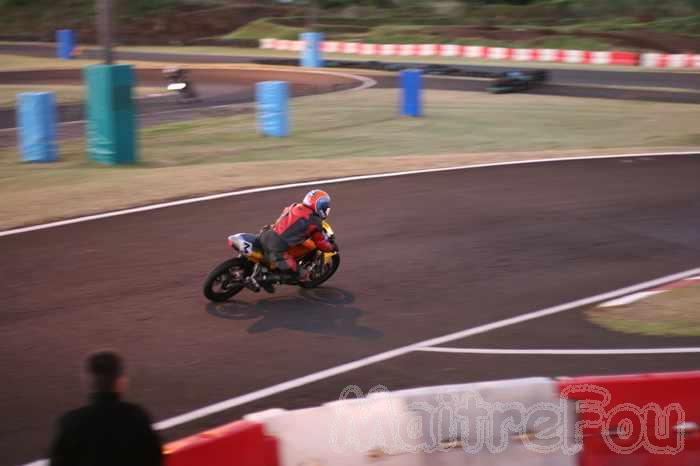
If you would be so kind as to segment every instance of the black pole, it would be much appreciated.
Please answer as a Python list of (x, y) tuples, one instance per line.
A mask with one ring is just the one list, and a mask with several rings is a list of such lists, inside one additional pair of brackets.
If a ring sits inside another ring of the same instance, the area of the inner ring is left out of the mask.
[(104, 63), (110, 65), (113, 63), (112, 43), (112, 0), (97, 0), (97, 26), (99, 41), (102, 51)]

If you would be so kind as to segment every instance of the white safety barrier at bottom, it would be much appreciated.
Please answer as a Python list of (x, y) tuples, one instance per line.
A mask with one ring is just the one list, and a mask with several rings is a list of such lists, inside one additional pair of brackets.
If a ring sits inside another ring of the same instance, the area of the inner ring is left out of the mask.
[(262, 423), (267, 434), (276, 437), (279, 442), (280, 466), (353, 466), (365, 464), (380, 464), (384, 466), (442, 465), (545, 466), (574, 466), (578, 444), (572, 439), (576, 415), (572, 404), (560, 399), (556, 383), (548, 378), (528, 378), (501, 381), (431, 387), (400, 391), (372, 393), (365, 398), (348, 398), (307, 409), (293, 410), (274, 409), (249, 415), (245, 419)]

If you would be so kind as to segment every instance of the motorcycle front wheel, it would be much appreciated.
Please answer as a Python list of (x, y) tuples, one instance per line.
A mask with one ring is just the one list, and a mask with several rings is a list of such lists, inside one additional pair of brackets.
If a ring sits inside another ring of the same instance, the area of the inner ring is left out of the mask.
[(228, 300), (242, 290), (245, 286), (243, 282), (248, 273), (247, 260), (242, 258), (233, 258), (222, 263), (212, 270), (207, 277), (204, 283), (203, 292), (206, 298), (215, 302), (222, 302)]
[(302, 282), (299, 285), (303, 288), (316, 288), (332, 277), (337, 270), (340, 264), (340, 257), (338, 253), (332, 256), (329, 264), (324, 264), (322, 260), (320, 265), (322, 266), (320, 272), (311, 275), (310, 280)]

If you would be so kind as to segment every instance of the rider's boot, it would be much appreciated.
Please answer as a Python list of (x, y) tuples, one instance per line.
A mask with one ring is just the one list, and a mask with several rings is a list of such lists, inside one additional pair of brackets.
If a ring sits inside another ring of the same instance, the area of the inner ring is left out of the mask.
[[(260, 265), (256, 264), (250, 276), (246, 277), (244, 283), (247, 288), (255, 292), (259, 292), (262, 286), (264, 287), (258, 280), (259, 277)], [(266, 289), (267, 292), (267, 288)]]
[(275, 292), (275, 289), (274, 282), (267, 280), (263, 280), (260, 284), (263, 289), (267, 292), (271, 294)]
[(298, 283), (298, 275), (293, 271), (290, 270), (286, 271), (278, 271), (272, 272), (266, 275), (265, 281), (269, 283), (274, 283), (285, 284), (289, 285)]

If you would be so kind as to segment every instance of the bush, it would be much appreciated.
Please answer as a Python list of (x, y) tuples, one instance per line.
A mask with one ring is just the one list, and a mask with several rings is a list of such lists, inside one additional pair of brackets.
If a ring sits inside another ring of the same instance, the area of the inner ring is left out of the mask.
[(295, 27), (285, 26), (274, 22), (269, 18), (262, 18), (251, 22), (229, 34), (223, 37), (226, 39), (251, 39), (272, 38), (293, 40), (298, 39), (299, 34), (306, 29), (302, 27)]

